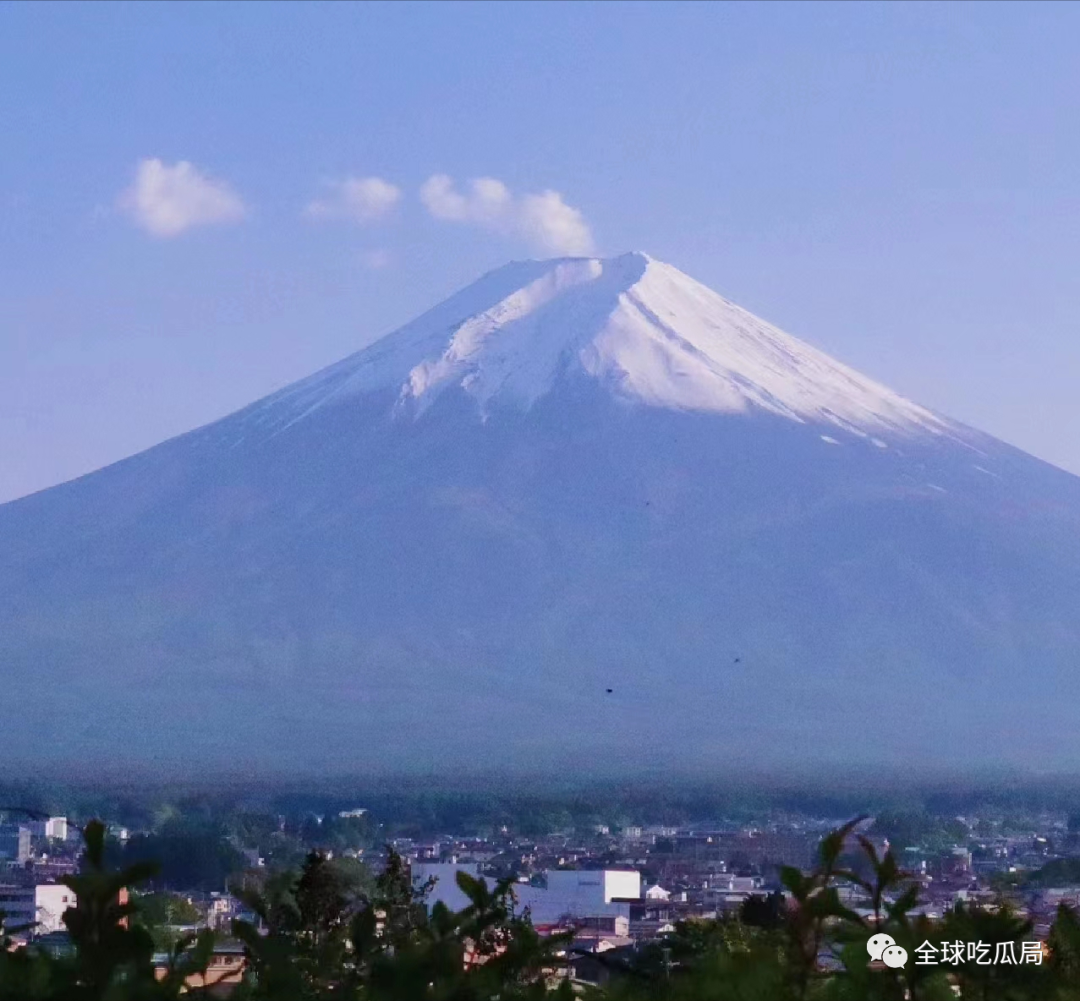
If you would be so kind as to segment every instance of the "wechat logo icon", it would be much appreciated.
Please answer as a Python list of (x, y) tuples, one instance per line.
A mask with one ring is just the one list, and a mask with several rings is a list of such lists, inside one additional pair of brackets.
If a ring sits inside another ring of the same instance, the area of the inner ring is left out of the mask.
[(880, 961), (890, 968), (897, 969), (905, 967), (908, 957), (907, 950), (897, 945), (892, 937), (883, 933), (877, 933), (870, 937), (867, 943), (867, 949), (872, 961)]

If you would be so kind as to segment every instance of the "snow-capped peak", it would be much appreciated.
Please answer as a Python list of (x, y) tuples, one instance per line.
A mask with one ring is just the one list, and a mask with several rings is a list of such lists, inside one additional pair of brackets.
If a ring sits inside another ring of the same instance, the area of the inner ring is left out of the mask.
[(571, 258), (510, 264), (487, 275), (411, 323), (343, 361), (264, 401), (276, 411), (283, 403), (290, 412), (289, 423), (314, 409), (377, 390), (395, 389), (399, 410), (419, 415), (444, 391), (455, 388), (470, 395), (484, 414), (504, 405), (527, 409), (567, 374), (589, 375), (622, 400), (646, 406), (691, 411), (739, 414), (765, 411), (797, 421), (830, 424), (863, 434), (928, 432), (937, 434), (949, 427), (941, 418), (745, 311), (669, 265), (636, 251), (609, 259)]

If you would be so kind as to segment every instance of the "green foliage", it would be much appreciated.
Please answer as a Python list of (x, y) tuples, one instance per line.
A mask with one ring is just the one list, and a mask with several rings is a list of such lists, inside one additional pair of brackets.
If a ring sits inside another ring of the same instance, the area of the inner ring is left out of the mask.
[(166, 934), (170, 928), (177, 926), (193, 926), (203, 921), (204, 915), (186, 896), (166, 891), (139, 894), (134, 898), (139, 912), (139, 922), (151, 931), (158, 946), (164, 943), (173, 944), (175, 938)]
[(876, 816), (872, 830), (874, 834), (886, 837), (894, 849), (902, 851), (905, 847), (918, 846), (939, 849), (949, 845), (966, 841), (969, 836), (969, 829), (954, 818), (947, 818), (933, 815), (921, 809), (916, 810), (890, 809), (881, 812)]
[(119, 865), (125, 866), (152, 861), (155, 867), (155, 884), (162, 888), (193, 890), (220, 890), (225, 888), (229, 880), (245, 868), (245, 856), (231, 843), (221, 824), (169, 819), (157, 832), (135, 835), (123, 846), (111, 846), (110, 857)]
[(153, 941), (144, 928), (129, 921), (136, 910), (135, 903), (121, 900), (121, 892), (153, 877), (157, 868), (150, 862), (137, 863), (119, 871), (109, 871), (104, 864), (104, 825), (92, 820), (84, 831), (85, 849), (82, 870), (79, 875), (68, 877), (62, 882), (76, 894), (77, 905), (67, 910), (63, 916), (75, 953), (75, 980), (87, 997), (105, 996), (114, 983), (145, 976), (153, 954)]
[(1059, 858), (1051, 861), (1035, 872), (1027, 874), (1021, 879), (1017, 880), (1021, 885), (1044, 887), (1073, 885), (1080, 882), (1080, 858)]
[(370, 897), (357, 895), (344, 874), (320, 853), (311, 853), (299, 874), (269, 881), (261, 890), (244, 893), (244, 899), (258, 917), (262, 928), (248, 922), (234, 921), (233, 933), (244, 943), (249, 961), (248, 976), (240, 998), (298, 1001), (340, 997), (385, 1001), (410, 997), (467, 1001), (531, 999), (547, 996), (547, 978), (555, 963), (555, 951), (565, 943), (561, 938), (541, 938), (527, 918), (513, 913), (512, 884), (504, 881), (490, 890), (484, 882), (461, 874), (458, 884), (471, 903), (456, 915), (438, 903), (429, 915), (423, 901), (428, 887), (414, 888), (406, 863), (391, 849), (385, 869), (375, 881)]
[(1062, 984), (1071, 984), (1076, 985), (1075, 997), (1080, 998), (1080, 921), (1075, 911), (1064, 905), (1060, 905), (1048, 939), (1048, 946), (1050, 951), (1049, 966), (1055, 980)]
[(747, 898), (741, 905), (739, 911), (739, 921), (744, 925), (774, 931), (783, 927), (786, 919), (786, 902), (783, 894), (778, 891), (766, 896), (758, 895), (753, 895)]
[(56, 956), (40, 949), (0, 950), (0, 999), (27, 1001), (152, 1001), (178, 997), (185, 977), (206, 970), (213, 938), (207, 932), (179, 943), (172, 949), (163, 980), (156, 977), (153, 962), (154, 941), (138, 919), (140, 909), (134, 899), (126, 899), (129, 890), (150, 879), (157, 871), (152, 863), (139, 863), (118, 871), (107, 866), (104, 825), (95, 820), (87, 824), (83, 832), (84, 852), (80, 873), (62, 880), (76, 895), (76, 904), (65, 911), (63, 918), (71, 946)]

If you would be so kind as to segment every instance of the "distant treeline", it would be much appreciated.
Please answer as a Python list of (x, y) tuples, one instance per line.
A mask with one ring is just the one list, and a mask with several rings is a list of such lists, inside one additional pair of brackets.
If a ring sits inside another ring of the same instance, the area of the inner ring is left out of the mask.
[(735, 770), (722, 780), (673, 779), (648, 775), (558, 782), (548, 778), (502, 776), (401, 776), (360, 779), (353, 777), (309, 777), (273, 780), (228, 778), (187, 782), (86, 782), (82, 784), (0, 778), (0, 804), (16, 804), (43, 812), (85, 817), (102, 816), (133, 829), (153, 829), (169, 814), (214, 821), (239, 813), (301, 818), (307, 814), (326, 815), (363, 806), (388, 836), (486, 832), (504, 825), (525, 836), (596, 824), (636, 825), (716, 822), (747, 823), (774, 812), (835, 819), (856, 814), (885, 812), (928, 817), (997, 816), (1010, 822), (1044, 810), (1080, 816), (1080, 777), (1034, 778), (1013, 773), (975, 778), (919, 779), (844, 773), (792, 777), (746, 776)]

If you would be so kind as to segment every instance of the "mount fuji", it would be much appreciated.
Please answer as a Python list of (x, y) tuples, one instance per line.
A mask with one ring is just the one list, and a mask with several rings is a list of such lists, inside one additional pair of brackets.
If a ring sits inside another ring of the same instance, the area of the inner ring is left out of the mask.
[(234, 414), (84, 477), (0, 507), (0, 761), (33, 763), (86, 760), (278, 769), (725, 769), (840, 764), (918, 767), (1006, 764), (1068, 766), (1080, 763), (1080, 479), (908, 400), (764, 322), (669, 266), (634, 252), (614, 258), (513, 263), (495, 271), (371, 346)]

